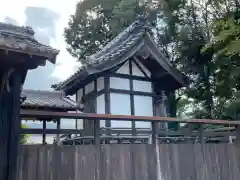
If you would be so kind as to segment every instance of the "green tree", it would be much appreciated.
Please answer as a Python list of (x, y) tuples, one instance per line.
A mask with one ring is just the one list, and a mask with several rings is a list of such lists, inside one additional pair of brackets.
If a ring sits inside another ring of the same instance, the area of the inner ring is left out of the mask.
[(189, 0), (170, 0), (166, 1), (140, 0), (86, 0), (78, 3), (76, 13), (70, 18), (69, 25), (65, 30), (65, 36), (68, 47), (68, 51), (74, 56), (83, 64), (87, 63), (87, 56), (91, 55), (100, 49), (131, 23), (140, 15), (146, 16), (153, 25), (153, 32), (155, 39), (159, 46), (174, 66), (186, 74), (191, 80), (190, 86), (177, 92), (170, 92), (169, 97), (169, 103), (171, 106), (170, 115), (175, 116), (190, 110), (186, 115), (197, 118), (229, 118), (233, 115), (232, 119), (236, 119), (238, 109), (236, 104), (239, 102), (238, 95), (240, 74), (239, 67), (239, 50), (238, 46), (239, 42), (239, 5), (237, 0)]
[(91, 55), (98, 51), (119, 33), (128, 26), (140, 15), (147, 15), (152, 22), (157, 18), (156, 14), (159, 7), (159, 2), (152, 0), (86, 0), (78, 3), (75, 15), (71, 16), (68, 26), (65, 30), (65, 38), (68, 45), (68, 51), (75, 57), (83, 64), (87, 63), (87, 56)]
[(234, 2), (229, 5), (227, 10), (223, 16), (212, 23), (213, 35), (212, 41), (207, 44), (203, 50), (205, 52), (213, 51), (216, 57), (214, 58), (217, 70), (215, 74), (216, 80), (216, 96), (221, 105), (219, 105), (221, 110), (222, 118), (231, 119), (235, 119), (239, 118), (240, 109), (238, 107), (240, 104), (239, 96), (240, 82), (240, 65), (239, 58), (240, 52), (239, 48), (240, 42), (239, 38), (240, 36), (240, 11), (238, 2)]
[[(22, 135), (21, 133), (20, 138), (20, 144), (26, 144), (28, 139), (30, 135), (26, 134)], [(21, 128), (28, 128), (28, 126), (23, 124), (22, 123)]]

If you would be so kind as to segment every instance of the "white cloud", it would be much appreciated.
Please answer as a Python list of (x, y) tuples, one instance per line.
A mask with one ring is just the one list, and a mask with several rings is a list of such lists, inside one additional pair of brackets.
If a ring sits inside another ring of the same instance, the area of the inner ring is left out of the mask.
[(24, 12), (27, 6), (44, 7), (56, 12), (60, 15), (60, 17), (55, 25), (56, 39), (51, 39), (51, 46), (60, 50), (60, 53), (57, 59), (57, 64), (55, 69), (52, 74), (52, 76), (56, 77), (62, 80), (66, 78), (73, 73), (76, 69), (76, 61), (66, 50), (66, 46), (63, 35), (64, 27), (66, 27), (68, 22), (69, 16), (75, 12), (76, 3), (80, 0), (72, 0), (68, 1), (62, 0), (61, 1), (57, 0), (24, 0), (20, 1), (12, 0), (0, 0), (1, 5), (0, 8), (0, 21), (4, 21), (4, 18), (7, 16), (11, 18), (16, 20), (20, 25), (25, 25), (26, 17)]

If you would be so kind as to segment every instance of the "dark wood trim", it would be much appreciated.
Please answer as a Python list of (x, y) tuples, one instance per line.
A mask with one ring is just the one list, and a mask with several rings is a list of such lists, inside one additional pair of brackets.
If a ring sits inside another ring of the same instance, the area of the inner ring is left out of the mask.
[(79, 97), (79, 90), (80, 90), (82, 89), (78, 89), (76, 92), (75, 97), (75, 101), (78, 103), (80, 101), (78, 95)]
[(94, 82), (94, 90), (92, 91), (97, 92), (97, 79), (95, 79)]
[(100, 145), (100, 121), (94, 121), (94, 144), (96, 145)]
[(114, 93), (127, 94), (132, 95), (130, 94), (134, 95), (145, 96), (154, 97), (157, 95), (154, 93), (143, 92), (137, 91), (132, 91), (128, 90), (116, 89), (110, 88), (109, 91), (110, 93)]
[[(128, 62), (128, 60), (125, 61), (115, 67), (111, 69), (110, 73), (116, 73), (124, 64)], [(121, 73), (120, 72), (120, 74), (121, 74)]]
[(153, 80), (153, 79), (146, 77), (137, 76), (133, 75), (124, 74), (116, 73), (109, 73), (110, 76), (113, 77), (121, 78), (126, 79), (130, 79), (134, 80), (145, 81), (152, 82)]
[(82, 89), (82, 99), (81, 99), (83, 104), (85, 104), (85, 98), (84, 100), (85, 94), (85, 85)]
[(202, 125), (200, 125), (199, 134), (200, 143), (203, 144), (204, 144), (204, 126)]
[(156, 144), (157, 142), (157, 122), (152, 121), (154, 122), (150, 123), (152, 124), (152, 135), (151, 133), (152, 144)]
[(101, 94), (105, 93), (105, 91), (107, 90), (103, 89), (97, 92), (93, 91), (85, 96), (84, 95), (83, 100), (84, 102), (90, 100), (88, 99), (93, 99), (97, 97), (98, 96), (103, 95)]
[(42, 144), (46, 144), (46, 121), (43, 121), (43, 126), (42, 139)]
[[(17, 177), (17, 167), (19, 149), (20, 131), (21, 127), (20, 114), (20, 100), (21, 86), (23, 75), (25, 71), (25, 70), (20, 68), (20, 69), (14, 71), (12, 76), (9, 77), (9, 79), (12, 84), (10, 92), (12, 93), (12, 99), (10, 99), (11, 103), (8, 104), (12, 105), (11, 116), (6, 118), (5, 120), (9, 122), (0, 122), (1, 123), (5, 124), (9, 123), (10, 127), (7, 131), (8, 134), (1, 134), (6, 136), (2, 136), (3, 140), (9, 139), (7, 140), (8, 147), (1, 147), (1, 153), (7, 155), (7, 159), (8, 163), (5, 170), (5, 168), (1, 169), (3, 170), (0, 169), (0, 179), (7, 171), (7, 177), (4, 177), (4, 179), (9, 180), (15, 180)], [(6, 150), (9, 152), (4, 152)], [(7, 104), (4, 105), (7, 106)]]
[(145, 77), (149, 78), (149, 77), (139, 64), (137, 61), (138, 60), (139, 61), (141, 61), (136, 58), (136, 57), (132, 59), (132, 60), (140, 70), (144, 75)]
[[(57, 130), (59, 131), (61, 128), (61, 121), (58, 117), (57, 122)], [(61, 134), (57, 133), (56, 138), (56, 142), (59, 146), (60, 142), (60, 135)], [(76, 121), (77, 123), (77, 118)]]
[(176, 69), (173, 68), (170, 64), (166, 58), (163, 54), (163, 53), (159, 51), (159, 50), (156, 46), (149, 33), (146, 33), (146, 36), (144, 37), (144, 41), (149, 48), (148, 48), (150, 52), (154, 57), (161, 67), (163, 67), (174, 79), (178, 81), (179, 84), (181, 84), (181, 86), (186, 86), (186, 81), (184, 80), (184, 76), (181, 72)]
[[(135, 115), (135, 110), (134, 101), (133, 86), (133, 79), (129, 79), (130, 87), (130, 101), (131, 115)], [(136, 134), (136, 122), (134, 121), (131, 122), (132, 130), (132, 135), (135, 136)], [(129, 65), (130, 75), (134, 74), (133, 73), (132, 64), (132, 60), (133, 59), (129, 60)]]
[[(152, 99), (153, 115), (154, 116), (156, 116), (156, 105), (155, 100), (157, 95), (155, 93), (155, 95)], [(152, 85), (152, 92), (155, 92), (155, 82), (153, 82)]]
[(110, 120), (123, 120), (130, 121), (134, 120), (139, 121), (145, 121), (174, 122), (186, 123), (205, 124), (211, 124), (232, 125), (240, 125), (240, 121), (219, 120), (205, 119), (180, 119), (168, 117), (150, 116), (139, 116), (119, 115), (104, 114), (86, 113), (78, 113), (58, 112), (41, 111), (31, 110), (21, 110), (20, 115), (23, 118), (36, 118), (40, 119), (47, 118), (56, 119), (56, 118), (77, 119), (82, 119), (101, 120), (105, 119)]
[[(84, 87), (84, 96), (86, 96), (91, 93), (95, 91), (95, 81), (96, 79), (93, 80), (87, 83)], [(93, 83), (93, 90), (87, 93), (86, 92), (86, 86), (92, 83)]]
[[(111, 113), (110, 110), (111, 112), (110, 106), (111, 108), (110, 94), (109, 89), (110, 91), (110, 79), (109, 75), (107, 75), (104, 77), (104, 81), (105, 97), (105, 114), (109, 114)], [(105, 123), (105, 127), (110, 128), (111, 126), (111, 120), (106, 120)]]

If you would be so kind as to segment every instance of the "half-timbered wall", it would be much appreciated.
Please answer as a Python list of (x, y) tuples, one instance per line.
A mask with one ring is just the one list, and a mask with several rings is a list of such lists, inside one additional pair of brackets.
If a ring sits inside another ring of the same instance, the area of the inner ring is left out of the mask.
[[(150, 116), (154, 116), (153, 109), (154, 107), (153, 102), (154, 94), (152, 90), (151, 74), (149, 70), (139, 61), (136, 59), (134, 60), (130, 60), (126, 62), (121, 66), (113, 73), (105, 74), (90, 82), (83, 88), (78, 90), (77, 95), (77, 101), (79, 104), (84, 103), (84, 112), (103, 114), (128, 115)], [(103, 120), (99, 123), (101, 127), (126, 128), (150, 128), (150, 122), (141, 122), (119, 121), (107, 121)]]

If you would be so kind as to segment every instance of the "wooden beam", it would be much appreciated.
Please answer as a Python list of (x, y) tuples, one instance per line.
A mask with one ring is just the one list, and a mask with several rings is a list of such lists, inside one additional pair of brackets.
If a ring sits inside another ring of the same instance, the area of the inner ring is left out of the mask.
[(157, 95), (154, 93), (148, 92), (134, 91), (120, 89), (116, 89), (110, 88), (110, 90), (109, 91), (113, 93), (128, 94), (138, 95), (143, 96), (149, 96), (154, 97)]
[(148, 77), (144, 77), (133, 75), (124, 74), (116, 73), (110, 73), (110, 76), (113, 77), (121, 78), (128, 79), (137, 80), (151, 82), (154, 80)]
[(217, 120), (207, 119), (180, 119), (167, 117), (151, 116), (138, 116), (120, 115), (102, 114), (82, 113), (78, 113), (58, 112), (40, 111), (34, 110), (21, 110), (20, 115), (23, 119), (25, 117), (46, 118), (56, 118), (77, 119), (84, 119), (99, 120), (103, 120), (105, 119), (110, 120), (114, 120), (139, 121), (152, 121), (173, 122), (188, 123), (205, 124), (212, 124), (233, 125), (240, 125), (240, 121)]
[[(45, 132), (47, 134), (82, 134), (83, 132), (83, 130), (69, 129), (46, 129)], [(26, 129), (21, 129), (21, 134), (43, 134), (43, 131), (45, 130), (41, 129), (35, 129), (30, 128)]]
[(148, 76), (146, 73), (138, 63), (137, 61), (141, 62), (139, 61), (141, 60), (138, 60), (135, 56), (133, 60), (132, 60), (140, 70), (144, 75), (145, 77), (149, 77)]

